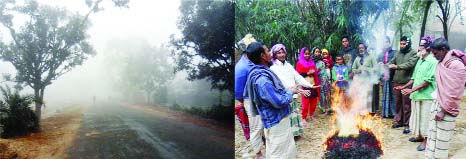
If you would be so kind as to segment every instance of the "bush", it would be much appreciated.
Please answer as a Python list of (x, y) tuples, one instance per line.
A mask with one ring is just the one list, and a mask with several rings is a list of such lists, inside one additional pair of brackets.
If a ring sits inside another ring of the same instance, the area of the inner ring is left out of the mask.
[(234, 124), (234, 116), (233, 118), (234, 112), (234, 108), (221, 105), (214, 105), (212, 106), (207, 108), (193, 107), (190, 108), (185, 110), (185, 112), (202, 117), (207, 118), (213, 119), (227, 124)]
[(179, 111), (182, 110), (182, 107), (178, 104), (175, 102), (172, 106), (171, 108), (170, 106), (170, 109)]
[(17, 136), (25, 135), (31, 132), (37, 132), (39, 129), (39, 121), (34, 113), (29, 106), (33, 103), (33, 96), (20, 96), (18, 90), (12, 93), (9, 87), (4, 88), (0, 86), (0, 89), (4, 97), (2, 101), (0, 101), (0, 123), (3, 127), (3, 131), (0, 135), (3, 138), (7, 138)]

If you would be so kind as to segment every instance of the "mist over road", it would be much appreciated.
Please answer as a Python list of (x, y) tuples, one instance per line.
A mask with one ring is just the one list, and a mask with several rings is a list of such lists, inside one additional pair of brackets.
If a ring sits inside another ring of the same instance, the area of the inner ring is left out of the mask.
[(83, 117), (83, 121), (74, 144), (70, 147), (69, 152), (70, 158), (175, 158), (179, 159), (204, 158), (233, 158), (234, 150), (233, 146), (234, 136), (234, 132), (202, 126), (193, 122), (187, 122), (179, 119), (175, 115), (165, 112), (160, 112), (150, 109), (139, 109), (134, 107), (117, 104), (103, 103), (88, 108)]

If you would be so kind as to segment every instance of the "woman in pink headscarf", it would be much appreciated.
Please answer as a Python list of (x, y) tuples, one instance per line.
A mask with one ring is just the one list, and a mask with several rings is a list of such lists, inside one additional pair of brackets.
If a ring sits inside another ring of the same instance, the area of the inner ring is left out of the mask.
[[(314, 62), (311, 58), (311, 54), (309, 49), (307, 47), (303, 47), (300, 52), (299, 59), (296, 65), (296, 71), (312, 84), (316, 86), (320, 85), (318, 78), (318, 74), (316, 66)], [(302, 96), (302, 116), (304, 125), (306, 122), (306, 118), (310, 112), (310, 116), (311, 120), (315, 120), (314, 114), (317, 104), (320, 93), (318, 92), (320, 92), (319, 88), (313, 88), (311, 91), (311, 96), (309, 97)]]

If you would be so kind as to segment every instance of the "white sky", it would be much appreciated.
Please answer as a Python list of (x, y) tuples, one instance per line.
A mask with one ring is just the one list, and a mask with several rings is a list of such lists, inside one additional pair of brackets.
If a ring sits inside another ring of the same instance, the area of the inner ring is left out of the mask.
[[(72, 100), (91, 100), (93, 95), (106, 94), (112, 87), (110, 83), (105, 81), (113, 80), (105, 76), (105, 68), (98, 67), (102, 65), (104, 51), (107, 47), (107, 42), (112, 39), (117, 38), (122, 39), (134, 37), (147, 39), (151, 45), (158, 46), (169, 43), (169, 36), (172, 34), (181, 35), (176, 25), (177, 20), (179, 16), (179, 9), (180, 1), (176, 0), (163, 1), (151, 0), (130, 0), (129, 8), (118, 8), (113, 6), (110, 0), (104, 0), (104, 10), (90, 16), (92, 25), (88, 32), (90, 36), (89, 40), (97, 52), (96, 56), (85, 61), (82, 66), (78, 66), (71, 71), (54, 81), (45, 89), (45, 101), (54, 102), (66, 101), (73, 102)], [(40, 4), (48, 4), (54, 6), (64, 7), (73, 12), (79, 11), (82, 15), (90, 11), (85, 4), (85, 0), (38, 0)], [(8, 63), (0, 62), (0, 73), (10, 73), (14, 72), (14, 68)], [(2, 25), (0, 28), (0, 37), (8, 38), (9, 34)]]

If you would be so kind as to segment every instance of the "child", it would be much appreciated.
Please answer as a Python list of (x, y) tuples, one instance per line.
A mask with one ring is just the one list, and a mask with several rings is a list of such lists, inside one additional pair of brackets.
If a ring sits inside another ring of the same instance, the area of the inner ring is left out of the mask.
[(339, 96), (343, 98), (343, 101), (344, 107), (348, 107), (349, 100), (346, 96), (345, 90), (346, 90), (348, 86), (348, 82), (349, 76), (348, 77), (349, 71), (349, 70), (347, 66), (345, 64), (343, 55), (337, 55), (335, 59), (336, 64), (333, 66), (332, 71), (332, 77), (333, 87), (336, 91), (333, 92), (336, 93), (341, 94), (341, 96)]
[(345, 90), (348, 86), (348, 78), (349, 80), (348, 73), (349, 71), (347, 66), (345, 64), (344, 59), (342, 55), (337, 55), (336, 58), (336, 64), (332, 69), (332, 82), (334, 82), (334, 86), (338, 87), (341, 90)]
[(323, 59), (324, 62), (326, 66), (326, 70), (328, 70), (329, 75), (330, 73), (330, 72), (334, 64), (333, 63), (332, 57), (329, 54), (328, 50), (326, 49), (322, 49)]

